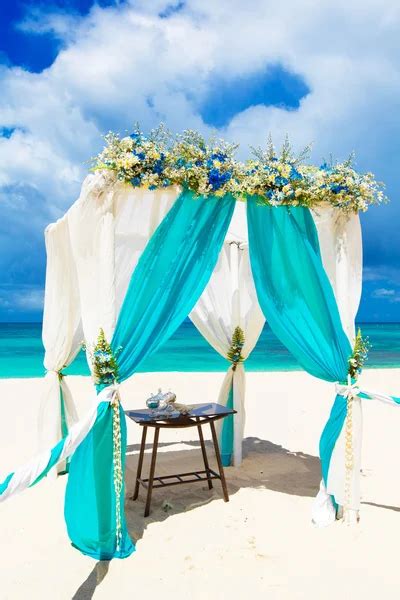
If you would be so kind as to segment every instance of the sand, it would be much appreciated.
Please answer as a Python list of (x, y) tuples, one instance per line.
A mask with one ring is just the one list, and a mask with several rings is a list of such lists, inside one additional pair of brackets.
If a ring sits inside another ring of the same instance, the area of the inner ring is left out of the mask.
[[(334, 396), (333, 386), (299, 372), (291, 373), (249, 373), (247, 379), (247, 416), (242, 467), (226, 469), (230, 498), (229, 504), (223, 502), (218, 481), (211, 492), (202, 483), (154, 491), (151, 516), (143, 519), (143, 491), (136, 503), (129, 499), (132, 490), (141, 430), (132, 422), (128, 422), (127, 494), (126, 507), (129, 529), (138, 549), (129, 559), (99, 563), (82, 555), (70, 546), (63, 519), (63, 500), (66, 478), (46, 479), (35, 487), (0, 505), (0, 599), (133, 599), (140, 596), (152, 600), (158, 598), (178, 600), (195, 599), (220, 600), (250, 598), (285, 599), (394, 599), (400, 596), (398, 553), (400, 534), (400, 480), (398, 473), (400, 450), (400, 409), (365, 401), (361, 520), (358, 526), (349, 527), (339, 522), (326, 529), (316, 529), (310, 522), (311, 502), (319, 483), (318, 439)], [(0, 473), (4, 474), (35, 454), (41, 380), (22, 380), (0, 380), (1, 413), (0, 428)], [(137, 375), (122, 387), (123, 405), (128, 408), (143, 407), (144, 399), (159, 386), (174, 389), (182, 402), (197, 402), (215, 400), (223, 373), (154, 373)], [(202, 463), (194, 428), (186, 431), (162, 432), (158, 471), (164, 473), (195, 468)], [(373, 389), (400, 394), (400, 369), (364, 371), (363, 383)], [(91, 380), (75, 376), (71, 381), (80, 414), (84, 414), (91, 392)]]

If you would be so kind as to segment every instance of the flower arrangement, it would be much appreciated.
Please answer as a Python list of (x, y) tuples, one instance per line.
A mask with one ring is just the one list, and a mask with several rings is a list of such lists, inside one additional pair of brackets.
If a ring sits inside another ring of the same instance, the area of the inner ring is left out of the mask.
[(219, 196), (235, 191), (235, 187), (239, 181), (240, 173), (239, 164), (235, 161), (234, 156), (237, 146), (221, 140), (212, 140), (208, 145), (202, 136), (194, 131), (188, 130), (177, 136), (176, 142), (171, 150), (172, 166), (174, 173), (171, 177), (175, 183), (187, 186), (199, 195), (213, 194)]
[(368, 338), (363, 338), (362, 334), (360, 329), (358, 329), (352, 354), (349, 359), (349, 374), (352, 379), (357, 379), (367, 359), (368, 355), (371, 345)]
[(130, 136), (123, 137), (111, 132), (105, 136), (106, 146), (100, 154), (93, 159), (92, 170), (112, 170), (119, 180), (137, 187), (152, 189), (174, 185), (186, 186), (197, 194), (222, 196), (229, 193), (242, 200), (255, 195), (260, 201), (272, 206), (286, 205), (314, 207), (326, 202), (346, 212), (366, 211), (370, 205), (379, 204), (387, 200), (383, 192), (383, 185), (376, 181), (372, 173), (359, 174), (353, 167), (353, 156), (341, 163), (325, 163), (318, 168), (305, 162), (310, 153), (309, 145), (296, 157), (287, 138), (280, 151), (276, 152), (270, 136), (266, 148), (252, 149), (253, 157), (245, 163), (235, 160), (237, 145), (214, 139), (208, 142), (197, 132), (188, 129), (175, 137), (161, 124), (146, 137), (137, 125)]
[(245, 338), (243, 330), (238, 326), (234, 330), (232, 337), (231, 344), (227, 354), (227, 359), (233, 364), (232, 369), (235, 371), (238, 363), (243, 362), (244, 359), (241, 353), (245, 342)]
[(110, 385), (118, 381), (118, 365), (115, 354), (113, 352), (110, 345), (107, 340), (103, 329), (100, 329), (96, 345), (94, 347), (93, 351), (89, 353), (91, 359), (93, 370), (93, 377), (95, 385)]
[(311, 203), (309, 185), (302, 171), (302, 163), (309, 154), (311, 149), (308, 145), (298, 156), (294, 155), (287, 136), (279, 154), (277, 153), (270, 136), (265, 150), (261, 148), (253, 149), (254, 159), (247, 161), (244, 181), (242, 187), (244, 192), (248, 195), (256, 195), (265, 203), (274, 206), (285, 204), (291, 204), (307, 206)]
[(106, 146), (95, 160), (94, 169), (103, 169), (115, 171), (120, 181), (129, 182), (135, 187), (143, 186), (152, 189), (171, 185), (171, 181), (168, 177), (169, 153), (169, 134), (162, 124), (156, 129), (151, 131), (149, 137), (144, 136), (138, 127), (128, 136), (121, 138), (116, 134), (111, 132), (105, 136)]
[(353, 167), (354, 155), (351, 155), (346, 161), (334, 164), (331, 160), (330, 164), (324, 162), (319, 169), (309, 168), (306, 175), (312, 199), (314, 204), (318, 204), (322, 202), (328, 202), (332, 205), (347, 212), (353, 212), (366, 211), (370, 205), (379, 204), (387, 200), (383, 192), (383, 185), (376, 181), (372, 173), (359, 174)]

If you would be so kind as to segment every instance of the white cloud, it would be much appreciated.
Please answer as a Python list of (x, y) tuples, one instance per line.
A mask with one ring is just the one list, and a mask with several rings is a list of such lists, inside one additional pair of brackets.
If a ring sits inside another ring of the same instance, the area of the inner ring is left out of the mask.
[[(25, 162), (33, 160), (35, 151), (29, 144), (41, 143), (38, 153), (48, 164), (47, 173), (65, 164), (68, 173), (71, 163), (76, 165), (96, 147), (98, 131), (109, 124), (128, 128), (136, 118), (147, 127), (164, 118), (174, 127), (196, 126), (207, 130), (187, 94), (204, 94), (210, 82), (210, 72), (232, 76), (256, 71), (277, 61), (305, 78), (312, 91), (296, 112), (267, 107), (251, 108), (236, 117), (226, 132), (246, 142), (261, 143), (270, 129), (280, 138), (287, 130), (299, 145), (315, 139), (318, 154), (333, 152), (343, 156), (357, 146), (362, 163), (370, 164), (376, 153), (376, 141), (386, 136), (388, 128), (400, 128), (393, 121), (388, 107), (395, 107), (400, 87), (397, 35), (400, 17), (397, 1), (389, 0), (383, 6), (373, 1), (356, 0), (350, 4), (344, 1), (278, 3), (261, 0), (252, 3), (251, 7), (239, 1), (223, 0), (218, 3), (190, 0), (184, 9), (168, 19), (160, 19), (157, 15), (169, 2), (138, 3), (103, 9), (96, 6), (85, 19), (57, 13), (43, 14), (36, 10), (23, 25), (39, 33), (51, 29), (64, 39), (66, 46), (50, 69), (39, 75), (28, 74), (20, 69), (4, 69), (3, 74), (3, 95), (0, 111), (0, 123), (22, 125), (28, 132), (13, 144), (22, 148)], [(150, 95), (154, 100), (154, 107), (150, 107), (147, 100)], [(22, 165), (17, 165), (14, 170), (22, 172)]]
[(377, 288), (371, 293), (371, 297), (376, 299), (380, 299), (387, 300), (391, 303), (395, 303), (400, 302), (400, 293), (394, 289), (382, 288)]
[(365, 282), (382, 281), (386, 281), (388, 284), (393, 285), (400, 286), (400, 269), (389, 265), (383, 265), (376, 267), (365, 267), (363, 271), (363, 279)]
[(371, 295), (374, 298), (392, 298), (394, 297), (396, 293), (394, 289), (381, 288), (377, 288), (379, 289), (374, 290)]
[(38, 5), (26, 5), (26, 13), (22, 20), (16, 24), (16, 28), (23, 32), (40, 35), (46, 33), (51, 33), (55, 37), (65, 40), (74, 40), (75, 27), (80, 17), (76, 14), (70, 14), (56, 7)]
[(0, 287), (0, 309), (10, 314), (21, 312), (39, 312), (43, 309), (44, 295), (44, 291), (42, 288), (34, 286), (22, 285), (16, 288)]
[[(303, 77), (311, 91), (295, 112), (274, 107), (254, 106), (237, 115), (221, 133), (246, 145), (262, 144), (270, 130), (278, 140), (287, 132), (298, 148), (313, 140), (316, 160), (331, 153), (341, 159), (356, 149), (360, 168), (374, 170), (394, 185), (400, 155), (397, 142), (400, 134), (400, 122), (397, 118), (400, 89), (400, 48), (398, 41), (400, 6), (396, 0), (387, 0), (384, 4), (371, 0), (327, 0), (323, 3), (313, 0), (279, 2), (258, 0), (250, 4), (235, 0), (188, 0), (183, 8), (165, 20), (157, 15), (172, 3), (161, 0), (149, 3), (142, 0), (107, 8), (96, 7), (84, 18), (56, 13), (45, 15), (37, 11), (23, 22), (23, 27), (37, 33), (51, 31), (61, 39), (63, 47), (53, 65), (40, 74), (32, 74), (20, 68), (0, 67), (0, 126), (19, 127), (9, 139), (0, 138), (0, 185), (30, 187), (43, 197), (50, 219), (54, 218), (74, 200), (88, 167), (85, 163), (101, 146), (100, 134), (110, 129), (128, 129), (138, 119), (145, 129), (163, 120), (173, 129), (193, 127), (209, 133), (198, 112), (196, 99), (204, 97), (216, 76), (235, 76), (257, 72), (269, 65), (278, 63)], [(367, 235), (379, 231), (385, 218), (385, 228), (395, 230), (396, 207), (374, 211), (365, 220)], [(381, 242), (387, 245), (390, 234)], [(369, 260), (376, 263), (374, 252)]]

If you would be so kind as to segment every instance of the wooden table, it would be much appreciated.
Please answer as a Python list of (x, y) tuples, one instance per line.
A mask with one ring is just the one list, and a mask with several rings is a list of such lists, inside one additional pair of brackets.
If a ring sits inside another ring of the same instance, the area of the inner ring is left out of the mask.
[[(148, 516), (150, 512), (152, 493), (153, 488), (163, 488), (168, 486), (207, 481), (209, 490), (213, 488), (213, 480), (218, 479), (221, 483), (225, 502), (229, 501), (228, 493), (214, 422), (237, 412), (215, 403), (206, 403), (202, 404), (189, 405), (190, 411), (189, 415), (166, 418), (164, 415), (156, 418), (149, 409), (137, 410), (127, 410), (126, 415), (140, 425), (143, 429), (134, 492), (132, 499), (136, 501), (138, 497), (140, 484), (147, 489), (147, 495), (144, 516)], [(160, 429), (177, 428), (187, 428), (189, 427), (197, 427), (204, 465), (204, 470), (160, 476), (155, 476), (158, 443)], [(218, 473), (210, 468), (203, 436), (202, 428), (206, 423), (210, 425), (212, 437), (218, 468)], [(154, 428), (154, 436), (149, 477), (142, 479), (142, 471), (147, 431), (149, 427)]]

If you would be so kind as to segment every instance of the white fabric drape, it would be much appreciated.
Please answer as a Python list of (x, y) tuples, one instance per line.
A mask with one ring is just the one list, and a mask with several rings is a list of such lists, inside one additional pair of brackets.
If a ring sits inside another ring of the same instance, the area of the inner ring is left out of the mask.
[[(91, 429), (96, 420), (98, 405), (102, 402), (111, 402), (115, 393), (119, 393), (117, 386), (110, 386), (106, 388), (95, 398), (92, 406), (88, 413), (78, 422), (72, 425), (64, 441), (57, 465), (65, 464), (66, 459), (71, 456), (76, 449), (84, 439)], [(0, 503), (15, 495), (31, 486), (39, 476), (45, 476), (52, 453), (52, 448), (49, 447), (26, 464), (16, 469), (13, 474), (5, 490), (0, 496)], [(0, 482), (2, 481), (2, 477), (0, 477)]]
[[(258, 302), (250, 267), (248, 247), (247, 242), (233, 241), (229, 239), (234, 231), (239, 236), (239, 230), (236, 226), (237, 221), (235, 217), (241, 209), (238, 203), (238, 211), (235, 210), (233, 221), (219, 258), (217, 265), (207, 286), (190, 315), (191, 320), (200, 332), (215, 350), (225, 357), (230, 347), (234, 329), (238, 326), (243, 330), (245, 337), (245, 343), (242, 352), (242, 357), (247, 358), (253, 349), (261, 333), (265, 319)], [(240, 465), (242, 458), (242, 444), (245, 420), (245, 372), (243, 364), (239, 363), (234, 371), (230, 366), (222, 384), (218, 400), (220, 404), (226, 405), (231, 387), (233, 387), (233, 406), (237, 413), (234, 418), (234, 434), (233, 465)]]
[[(44, 381), (44, 389), (39, 418), (39, 449), (51, 447), (62, 437), (61, 390), (63, 397), (65, 420), (69, 429), (77, 420), (77, 414), (66, 377), (59, 380), (58, 372), (74, 359), (84, 338), (90, 351), (96, 341), (100, 328), (104, 328), (107, 338), (111, 339), (131, 275), (149, 239), (180, 193), (180, 188), (174, 187), (154, 191), (139, 189), (115, 180), (113, 174), (106, 172), (97, 172), (87, 177), (82, 186), (80, 196), (63, 218), (48, 227), (45, 234), (47, 261), (43, 339), (45, 350), (44, 364), (47, 371)], [(66, 465), (60, 464), (58, 470), (63, 470)]]
[[(355, 320), (360, 301), (362, 288), (362, 240), (359, 216), (353, 213), (348, 215), (341, 211), (329, 206), (324, 206), (312, 212), (317, 229), (324, 268), (332, 285), (341, 318), (342, 324), (352, 346), (355, 338)], [(345, 505), (344, 483), (345, 479), (345, 438), (343, 429), (336, 443), (331, 460), (327, 485), (327, 491), (322, 483), (313, 511), (313, 519), (317, 524), (326, 525), (335, 520), (335, 512), (328, 495), (333, 494), (340, 505)], [(352, 433), (354, 465), (350, 489), (350, 512), (348, 516), (349, 520), (356, 521), (360, 503), (360, 479), (362, 428), (362, 411), (360, 398), (356, 397), (353, 401), (353, 429)]]
[(176, 186), (154, 191), (134, 188), (127, 184), (113, 180), (111, 173), (97, 172), (85, 178), (80, 197), (67, 213), (71, 237), (73, 257), (77, 266), (79, 292), (84, 336), (89, 348), (96, 342), (100, 328), (105, 331), (107, 339), (111, 339), (122, 303), (133, 271), (148, 241), (161, 221), (174, 203), (180, 191)]
[[(45, 232), (45, 238), (47, 258), (45, 295), (42, 337), (45, 350), (44, 365), (47, 371), (44, 381), (44, 387), (39, 415), (39, 449), (50, 447), (62, 437), (62, 414), (61, 404), (63, 400), (64, 406), (64, 416), (67, 427), (71, 427), (77, 420), (77, 414), (66, 377), (59, 380), (58, 372), (64, 367), (70, 364), (78, 352), (82, 339), (82, 333), (76, 269), (72, 256), (67, 216), (63, 218), (48, 227)], [(59, 470), (64, 470), (64, 465), (59, 465)], [(62, 390), (62, 400), (60, 396)]]

